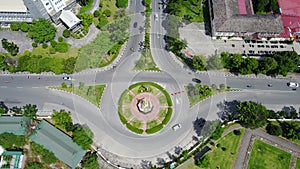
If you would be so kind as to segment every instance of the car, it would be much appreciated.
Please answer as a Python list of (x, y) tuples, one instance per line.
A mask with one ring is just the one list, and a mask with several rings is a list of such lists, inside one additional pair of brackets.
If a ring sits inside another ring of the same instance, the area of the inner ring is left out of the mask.
[(64, 80), (72, 80), (72, 78), (68, 76), (64, 76), (63, 79)]
[(135, 23), (133, 25), (135, 29), (137, 26), (137, 22), (133, 22)]
[(295, 82), (289, 82), (287, 85), (290, 87), (296, 88), (299, 87), (299, 84)]
[(155, 14), (154, 17), (155, 20), (158, 21), (158, 14)]
[(193, 78), (192, 81), (197, 83), (201, 83), (201, 80), (197, 78)]
[(272, 84), (268, 84), (268, 87), (272, 87)]
[(175, 131), (176, 131), (181, 128), (181, 125), (180, 124), (176, 124), (171, 128)]

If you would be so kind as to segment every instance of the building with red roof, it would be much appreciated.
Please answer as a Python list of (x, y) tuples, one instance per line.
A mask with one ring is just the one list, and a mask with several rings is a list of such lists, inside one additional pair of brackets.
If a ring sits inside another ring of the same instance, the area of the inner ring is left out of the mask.
[(298, 38), (300, 35), (300, 0), (278, 0), (279, 9), (280, 13), (258, 14), (254, 14), (252, 3), (252, 0), (209, 0), (209, 6), (211, 25), (211, 32), (213, 37), (221, 36), (224, 37), (229, 37), (233, 36), (238, 37), (244, 37), (249, 39), (272, 38), (276, 37), (289, 38)]

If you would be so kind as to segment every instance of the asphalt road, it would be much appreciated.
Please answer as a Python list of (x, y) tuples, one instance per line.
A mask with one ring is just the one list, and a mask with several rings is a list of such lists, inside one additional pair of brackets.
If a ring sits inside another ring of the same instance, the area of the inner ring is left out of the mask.
[[(209, 120), (213, 120), (219, 118), (218, 113), (223, 111), (223, 108), (219, 105), (225, 101), (242, 100), (251, 100), (271, 105), (298, 104), (300, 99), (299, 91), (293, 91), (287, 85), (288, 80), (274, 79), (242, 78), (227, 76), (223, 73), (199, 74), (187, 72), (171, 58), (169, 52), (164, 49), (165, 43), (162, 37), (165, 33), (165, 29), (161, 25), (164, 19), (161, 9), (158, 5), (159, 1), (152, 1), (153, 12), (160, 14), (157, 21), (152, 14), (151, 19), (151, 51), (155, 61), (162, 71), (161, 73), (153, 72), (140, 72), (132, 71), (134, 64), (141, 54), (138, 50), (140, 41), (143, 41), (144, 35), (138, 28), (144, 25), (143, 15), (140, 13), (145, 9), (140, 1), (130, 1), (130, 9), (136, 13), (132, 18), (130, 32), (131, 36), (128, 42), (123, 56), (116, 68), (105, 72), (77, 74), (71, 75), (76, 86), (82, 81), (85, 85), (100, 84), (107, 83), (107, 87), (102, 98), (100, 110), (93, 105), (77, 96), (47, 89), (46, 86), (50, 86), (61, 85), (63, 75), (28, 75), (5, 75), (0, 75), (0, 100), (9, 106), (21, 106), (28, 103), (37, 104), (39, 109), (50, 109), (45, 105), (53, 104), (73, 111), (72, 116), (75, 122), (86, 124), (91, 128), (95, 135), (95, 143), (104, 149), (120, 157), (109, 160), (118, 164), (127, 162), (140, 164), (141, 160), (152, 160), (155, 164), (155, 160), (159, 157), (167, 159), (166, 151), (174, 154), (173, 150), (175, 146), (185, 147), (189, 143), (192, 138), (190, 136), (195, 134), (193, 126), (193, 122), (198, 116)], [(165, 87), (169, 93), (173, 93), (184, 90), (184, 85), (194, 84), (191, 79), (195, 77), (201, 79), (202, 83), (211, 84), (219, 84), (223, 83), (234, 88), (239, 88), (243, 91), (219, 94), (206, 100), (189, 109), (189, 103), (186, 93), (178, 95), (172, 96), (174, 107), (173, 116), (170, 122), (163, 130), (156, 134), (147, 136), (136, 135), (129, 131), (120, 122), (117, 112), (117, 107), (118, 99), (123, 91), (135, 82), (144, 81), (151, 81), (156, 82)], [(180, 130), (174, 131), (170, 128), (176, 123), (180, 123), (182, 127)], [(137, 29), (133, 26), (136, 21)], [(70, 84), (71, 81), (64, 81)], [(272, 87), (267, 86), (272, 83)], [(251, 88), (246, 86), (251, 84)], [(133, 52), (130, 48), (134, 48)]]

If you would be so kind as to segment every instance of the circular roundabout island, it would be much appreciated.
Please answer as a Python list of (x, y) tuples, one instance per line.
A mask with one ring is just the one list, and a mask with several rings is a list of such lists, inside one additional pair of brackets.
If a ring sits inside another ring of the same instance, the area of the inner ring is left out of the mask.
[(130, 86), (130, 87), (123, 92), (119, 100), (118, 114), (122, 123), (131, 131), (137, 134), (141, 134), (146, 135), (155, 133), (159, 131), (168, 123), (171, 118), (172, 114), (172, 101), (169, 94), (164, 88), (157, 84), (152, 82), (140, 82)]

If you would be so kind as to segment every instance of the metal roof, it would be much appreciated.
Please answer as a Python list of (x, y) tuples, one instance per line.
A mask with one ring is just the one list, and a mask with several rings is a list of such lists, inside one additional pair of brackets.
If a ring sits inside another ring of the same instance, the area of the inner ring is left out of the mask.
[(23, 0), (0, 0), (0, 11), (3, 12), (26, 12), (27, 10), (26, 6), (24, 5)]
[(26, 121), (30, 118), (26, 117), (16, 116), (10, 117), (12, 116), (1, 116), (0, 119), (0, 134), (5, 133), (5, 132), (12, 133), (16, 135), (26, 135)]
[(30, 139), (38, 144), (43, 145), (45, 148), (54, 153), (54, 154), (57, 158), (65, 163), (71, 167), (74, 168), (78, 165), (82, 158), (85, 154), (85, 151), (79, 146), (75, 143), (73, 141), (70, 137), (43, 119), (38, 125), (34, 134), (30, 135)]
[(68, 27), (70, 29), (72, 28), (79, 23), (80, 23), (81, 20), (73, 13), (69, 10), (63, 10), (60, 16), (60, 18)]

